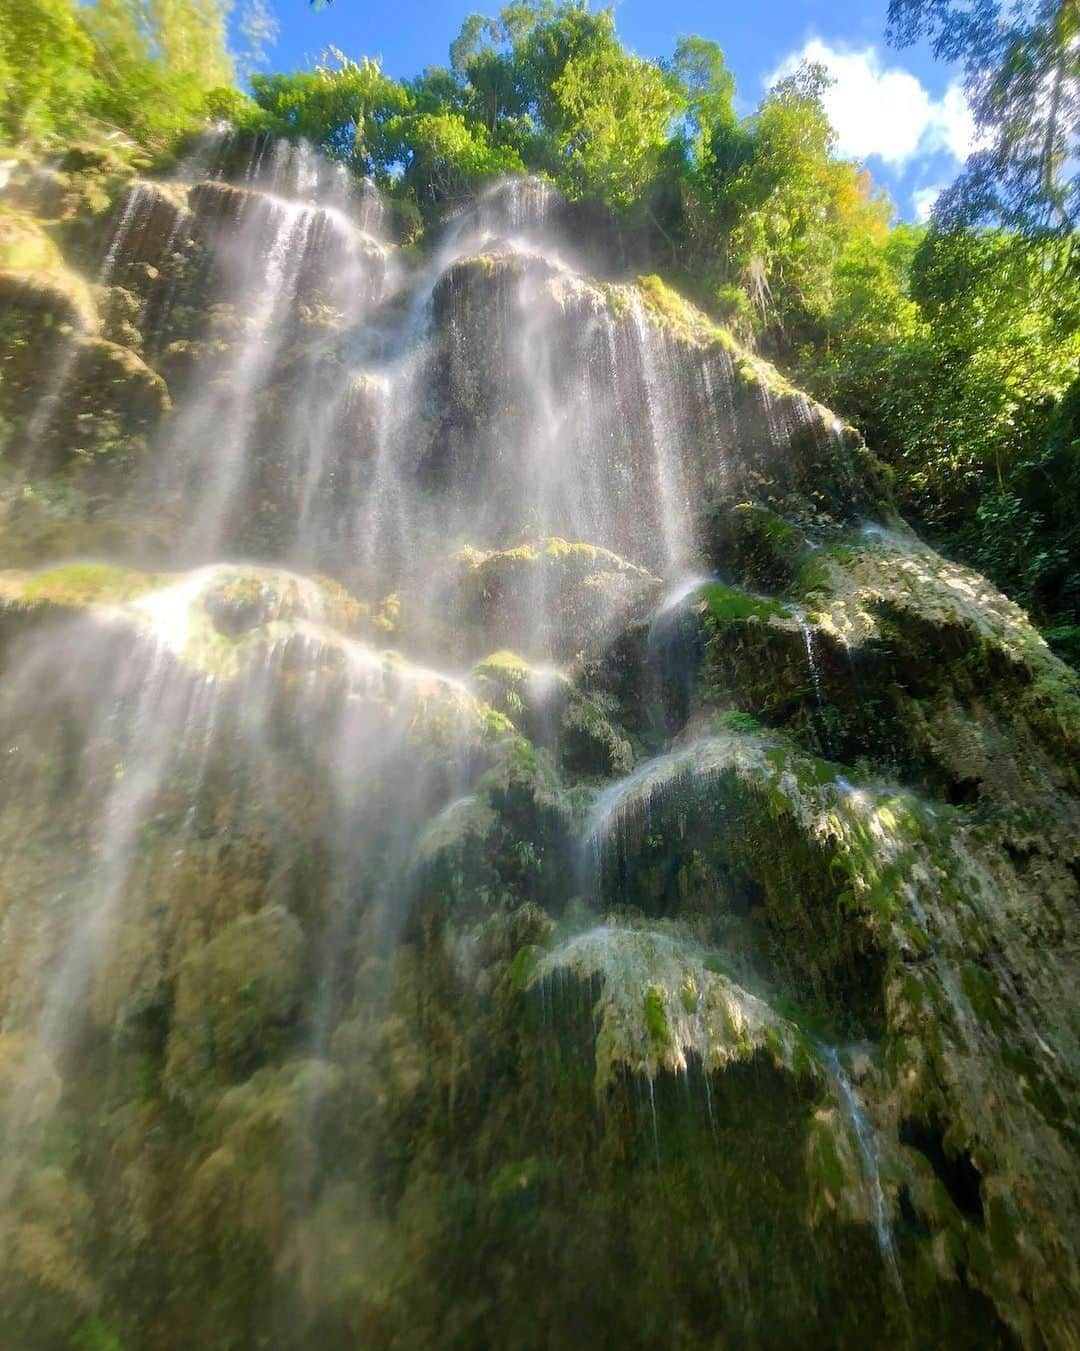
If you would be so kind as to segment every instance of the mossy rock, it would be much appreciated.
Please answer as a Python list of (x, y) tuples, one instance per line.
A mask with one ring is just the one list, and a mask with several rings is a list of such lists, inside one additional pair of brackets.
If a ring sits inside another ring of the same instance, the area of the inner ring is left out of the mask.
[[(875, 528), (814, 551), (805, 561), (791, 589), (806, 605), (825, 683), (824, 696), (844, 711), (836, 733), (850, 737), (845, 756), (890, 741), (900, 751), (900, 770), (964, 806), (981, 799), (1010, 810), (1027, 801), (1031, 810), (1057, 789), (1075, 786), (1075, 777), (1062, 766), (1061, 749), (1080, 751), (1080, 686), (1074, 673), (1052, 654), (1025, 614), (978, 575), (939, 556), (902, 529)], [(1052, 817), (1068, 810), (1063, 803), (1049, 813)]]
[[(146, 450), (146, 440), (172, 405), (165, 381), (131, 349), (106, 340), (73, 331), (73, 311), (61, 317), (56, 306), (71, 299), (50, 282), (39, 289), (21, 287), (16, 305), (8, 311), (7, 323), (22, 326), (5, 351), (0, 411), (13, 429), (6, 457), (39, 477), (67, 467), (105, 466), (109, 473), (127, 473)], [(53, 377), (43, 383), (38, 377), (41, 360), (52, 362)]]
[(295, 918), (277, 905), (237, 919), (203, 947), (187, 955), (180, 968), (165, 1070), (165, 1091), (187, 1101), (203, 1093), (217, 1081), (242, 1076), (272, 1052), (274, 1039), (287, 1032), (301, 1001), (304, 970), (304, 934)]
[(752, 590), (775, 593), (785, 589), (795, 580), (801, 559), (808, 547), (802, 534), (775, 512), (747, 501), (726, 506), (714, 503), (706, 526), (707, 550), (711, 562), (718, 571)]
[[(52, 267), (22, 268), (17, 264), (0, 267), (0, 299), (5, 311), (2, 333), (6, 346), (42, 351), (56, 334), (64, 330), (94, 333), (100, 324), (90, 289), (82, 279), (60, 266)], [(31, 251), (31, 242), (13, 245), (8, 256), (20, 259)], [(13, 353), (7, 353), (5, 366), (12, 362)]]
[(571, 775), (610, 776), (627, 772), (633, 759), (629, 741), (620, 733), (598, 703), (581, 692), (565, 673), (552, 667), (535, 666), (516, 654), (505, 650), (491, 654), (474, 667), (473, 680), (481, 696), (506, 715), (534, 744), (551, 748), (560, 767)]
[[(597, 650), (634, 616), (647, 613), (662, 584), (646, 570), (607, 550), (582, 542), (572, 543), (559, 538), (547, 538), (498, 551), (462, 550), (457, 557), (453, 578), (460, 592), (464, 620), (481, 635), (497, 635), (505, 641), (537, 644), (557, 657), (572, 657), (584, 649)], [(541, 633), (537, 627), (537, 596), (544, 595), (551, 628)]]
[(588, 992), (595, 981), (600, 986), (594, 1012), (597, 1028), (595, 1078), (596, 1092), (602, 1097), (621, 1071), (654, 1079), (660, 1072), (681, 1073), (694, 1061), (709, 1074), (733, 1061), (749, 1061), (762, 1052), (790, 1070), (799, 1034), (763, 1002), (705, 966), (704, 956), (676, 932), (603, 924), (577, 936), (539, 958), (528, 985), (538, 991), (548, 987), (551, 1000), (558, 999), (560, 982), (574, 977)]
[(61, 253), (53, 239), (32, 216), (6, 208), (0, 208), (0, 270), (21, 274), (52, 274), (65, 270)]
[(130, 600), (161, 585), (162, 577), (137, 572), (102, 562), (84, 562), (49, 569), (29, 575), (19, 585), (19, 574), (12, 576), (2, 590), (9, 602), (29, 605), (44, 604), (62, 607), (85, 608), (94, 604), (104, 605)]
[(539, 906), (558, 914), (566, 904), (568, 878), (574, 877), (576, 854), (573, 825), (580, 801), (563, 784), (547, 752), (538, 749), (511, 729), (488, 747), (489, 764), (477, 778), (470, 793), (453, 801), (424, 826), (415, 846), (415, 909), (409, 920), (411, 933), (450, 916), (459, 926), (488, 921), (523, 905)]

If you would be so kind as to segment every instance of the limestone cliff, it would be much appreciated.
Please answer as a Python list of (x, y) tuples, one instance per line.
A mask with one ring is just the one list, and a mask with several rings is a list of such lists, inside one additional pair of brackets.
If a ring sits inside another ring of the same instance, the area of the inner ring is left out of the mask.
[(60, 166), (16, 165), (0, 198), (0, 1010), (0, 1341), (15, 1348), (733, 1346), (1080, 1347), (1077, 945), (1080, 689), (1018, 609), (977, 576), (931, 552), (890, 511), (887, 478), (856, 434), (655, 279), (622, 277), (550, 187), (532, 180), (499, 182), (409, 250), (394, 243), (392, 209), (301, 147), (212, 135), (165, 170), (118, 146), (74, 147)]

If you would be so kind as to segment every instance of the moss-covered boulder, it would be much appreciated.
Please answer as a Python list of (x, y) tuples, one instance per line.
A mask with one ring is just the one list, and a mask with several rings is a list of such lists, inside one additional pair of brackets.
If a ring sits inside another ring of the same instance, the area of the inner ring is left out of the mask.
[(555, 668), (532, 665), (516, 654), (505, 650), (490, 654), (473, 668), (473, 682), (486, 701), (509, 717), (535, 744), (550, 747), (557, 762), (568, 773), (602, 777), (622, 774), (628, 770), (633, 756), (630, 743), (605, 713), (600, 703), (583, 694), (566, 674)]
[(238, 919), (204, 946), (188, 955), (180, 968), (165, 1068), (165, 1088), (169, 1094), (186, 1097), (210, 1084), (210, 1074), (237, 1077), (274, 1054), (274, 1039), (296, 1014), (302, 993), (304, 939), (296, 919), (282, 908), (272, 907)]
[(477, 631), (480, 639), (496, 637), (537, 656), (547, 653), (564, 658), (600, 648), (632, 619), (648, 613), (661, 588), (659, 580), (643, 568), (597, 546), (550, 537), (503, 550), (483, 551), (467, 547), (458, 555), (452, 577), (464, 622)]

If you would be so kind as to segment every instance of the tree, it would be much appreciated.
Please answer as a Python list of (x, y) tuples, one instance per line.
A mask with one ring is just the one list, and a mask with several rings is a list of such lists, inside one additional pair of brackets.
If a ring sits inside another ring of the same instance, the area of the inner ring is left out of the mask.
[(74, 131), (97, 83), (92, 70), (94, 51), (71, 0), (0, 0), (0, 121), (7, 136), (17, 142), (53, 133), (65, 134)]
[(696, 153), (700, 153), (706, 142), (721, 130), (732, 128), (738, 121), (734, 106), (735, 80), (728, 68), (721, 48), (716, 43), (697, 36), (679, 38), (672, 60), (666, 66), (678, 82), (685, 102), (691, 142)]
[(753, 304), (759, 333), (772, 332), (773, 345), (792, 351), (818, 336), (833, 304), (833, 275), (852, 238), (862, 233), (884, 237), (890, 208), (886, 200), (872, 195), (870, 181), (854, 164), (834, 157), (835, 138), (821, 101), (827, 78), (822, 68), (808, 65), (772, 88), (748, 127), (721, 126), (710, 142), (705, 174), (709, 199), (720, 227), (727, 233), (724, 246), (729, 280), (737, 282)]
[(404, 118), (392, 129), (400, 138), (404, 183), (413, 190), (420, 201), (434, 203), (451, 201), (471, 191), (486, 179), (513, 172), (524, 172), (524, 165), (513, 148), (493, 145), (482, 125), (470, 125), (459, 112), (427, 112)]
[(1080, 144), (1080, 6), (1073, 0), (889, 0), (889, 35), (900, 46), (928, 36), (938, 57), (963, 65), (966, 93), (979, 131), (988, 144), (974, 153), (956, 183), (939, 200), (935, 215), (942, 224), (997, 222), (1035, 236), (1068, 234), (1080, 219), (1080, 176), (1076, 173)]
[(400, 118), (413, 108), (413, 98), (405, 86), (384, 74), (378, 61), (364, 57), (357, 63), (332, 48), (314, 70), (291, 74), (253, 75), (251, 83), (254, 100), (291, 134), (304, 137), (331, 157), (350, 165), (358, 174), (367, 175), (387, 169), (399, 152)]
[(686, 108), (677, 86), (655, 65), (627, 53), (616, 43), (569, 57), (552, 90), (558, 109), (558, 145), (564, 167), (562, 177), (579, 193), (598, 196), (615, 207), (625, 208), (641, 196), (655, 175), (674, 120)]
[(99, 0), (85, 5), (72, 0), (0, 0), (0, 119), (8, 136), (35, 144), (90, 131), (96, 124), (124, 131), (149, 148), (162, 149), (205, 117), (208, 94), (232, 82), (232, 67), (225, 40), (229, 0)]

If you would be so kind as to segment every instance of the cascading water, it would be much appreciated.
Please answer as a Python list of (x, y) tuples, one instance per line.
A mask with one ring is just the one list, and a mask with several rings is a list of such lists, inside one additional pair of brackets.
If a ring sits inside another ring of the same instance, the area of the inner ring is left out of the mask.
[(823, 701), (822, 682), (820, 669), (814, 643), (814, 637), (809, 625), (804, 621), (799, 621), (805, 649), (807, 664), (813, 687), (816, 702), (819, 708)]
[(879, 1246), (892, 1279), (901, 1287), (894, 1238), (880, 1179), (880, 1168), (875, 1133), (841, 1060), (838, 1049), (818, 1042), (818, 1049), (837, 1088), (838, 1096), (856, 1139), (872, 1203), (873, 1220)]
[[(993, 1180), (989, 1139), (1007, 1119), (1055, 1177), (1066, 1173), (1021, 1090), (982, 1118), (974, 1071), (986, 1043), (968, 1042), (944, 1070), (940, 1040), (921, 1040), (931, 997), (924, 990), (961, 990), (946, 1036), (984, 1036), (970, 1009), (1027, 1038), (1027, 1023), (1006, 1021), (987, 953), (962, 959), (973, 923), (956, 897), (1021, 872), (1026, 837), (990, 867), (978, 839), (949, 854), (939, 817), (916, 794), (845, 765), (850, 779), (800, 746), (821, 699), (820, 632), (866, 639), (885, 584), (843, 572), (868, 507), (857, 446), (829, 415), (650, 278), (598, 283), (584, 274), (574, 211), (549, 185), (533, 178), (495, 183), (444, 222), (423, 258), (404, 258), (393, 242), (394, 214), (370, 183), (356, 184), (308, 147), (267, 138), (208, 132), (162, 181), (133, 180), (100, 240), (95, 288), (50, 279), (83, 324), (57, 342), (52, 319), (6, 368), (30, 386), (37, 354), (52, 353), (5, 451), (20, 492), (0, 531), (0, 1344), (40, 1351), (64, 1346), (948, 1345), (958, 1326), (1007, 1347), (1019, 1287), (1041, 1310), (1059, 1306), (1031, 1243), (1002, 1246), (1028, 1193)], [(831, 1028), (880, 1048), (855, 1091), (835, 1052), (809, 1044), (810, 1009)], [(892, 575), (920, 579), (942, 565), (904, 534), (880, 531), (859, 546), (888, 550)], [(779, 541), (792, 554), (765, 576), (812, 590), (774, 599), (751, 571)], [(1029, 1037), (1022, 1082), (1044, 1093), (1042, 1053)], [(97, 404), (79, 382), (90, 356), (107, 375)], [(846, 705), (840, 671), (827, 664), (838, 721)], [(73, 502), (83, 513), (70, 535), (56, 523)], [(22, 520), (45, 522), (22, 554)], [(40, 466), (72, 474), (65, 496)]]

